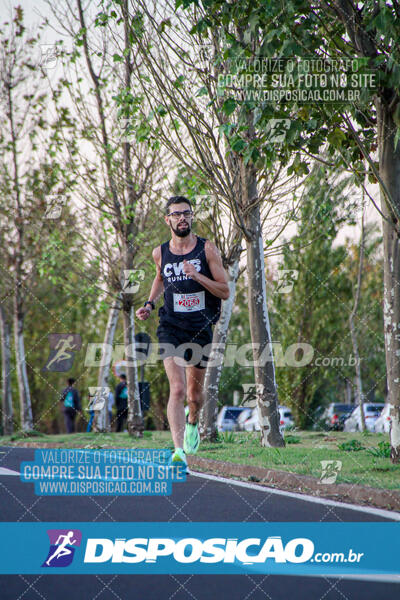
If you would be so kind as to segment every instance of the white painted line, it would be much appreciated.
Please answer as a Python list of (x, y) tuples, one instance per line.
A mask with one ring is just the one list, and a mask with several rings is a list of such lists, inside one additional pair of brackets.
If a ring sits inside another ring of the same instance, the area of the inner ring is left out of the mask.
[(0, 475), (9, 475), (18, 476), (21, 474), (18, 472), (4, 467), (0, 467)]
[[(392, 574), (367, 574), (365, 575), (361, 574), (359, 575), (348, 575), (340, 576), (340, 579), (348, 579), (364, 581), (373, 581), (377, 583), (400, 583), (400, 575)], [(332, 574), (326, 577), (332, 578)]]
[[(295, 576), (298, 577), (312, 577), (318, 579), (325, 578), (323, 579), (348, 580), (371, 581), (377, 583), (400, 583), (400, 575), (394, 574), (349, 574), (333, 575), (332, 573), (328, 574), (318, 574), (306, 573), (308, 574), (296, 575), (291, 574), (289, 575), (283, 575), (289, 577)], [(281, 576), (283, 574), (275, 574)]]
[(368, 507), (345, 503), (319, 497), (315, 497), (309, 495), (286, 491), (236, 480), (192, 471), (190, 475), (220, 482), (256, 490), (262, 492), (290, 497), (305, 501), (312, 502), (326, 506), (333, 506), (363, 512), (396, 521), (400, 521), (400, 513), (396, 512), (372, 507)]

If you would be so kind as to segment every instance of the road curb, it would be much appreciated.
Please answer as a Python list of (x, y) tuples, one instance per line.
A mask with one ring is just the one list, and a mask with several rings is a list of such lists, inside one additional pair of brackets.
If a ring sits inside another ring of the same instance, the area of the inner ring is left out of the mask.
[(318, 497), (332, 499), (338, 501), (366, 506), (372, 506), (393, 511), (400, 511), (400, 493), (395, 490), (380, 489), (354, 484), (341, 483), (337, 484), (324, 484), (314, 477), (271, 469), (209, 459), (193, 456), (188, 456), (188, 464), (191, 469), (226, 477), (237, 478), (262, 485), (289, 491), (306, 494)]

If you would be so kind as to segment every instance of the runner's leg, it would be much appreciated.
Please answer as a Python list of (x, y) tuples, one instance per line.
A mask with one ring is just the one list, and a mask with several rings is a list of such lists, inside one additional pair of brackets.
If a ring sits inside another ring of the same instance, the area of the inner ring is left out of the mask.
[(184, 402), (185, 398), (185, 367), (177, 365), (172, 355), (163, 361), (169, 382), (170, 391), (167, 409), (167, 415), (173, 441), (175, 448), (183, 448), (183, 444), (185, 424)]
[(198, 422), (200, 410), (204, 402), (204, 382), (206, 370), (205, 368), (198, 368), (192, 365), (187, 367), (186, 366), (187, 386), (187, 401), (189, 409), (189, 413), (188, 422), (194, 424)]

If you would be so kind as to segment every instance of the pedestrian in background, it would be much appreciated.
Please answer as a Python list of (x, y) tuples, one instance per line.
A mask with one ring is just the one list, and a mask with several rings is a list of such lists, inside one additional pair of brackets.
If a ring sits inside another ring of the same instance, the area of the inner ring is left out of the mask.
[(120, 432), (123, 431), (124, 423), (127, 417), (128, 407), (128, 392), (126, 379), (126, 375), (122, 373), (119, 377), (120, 377), (120, 383), (116, 386), (115, 393), (115, 401), (117, 412), (117, 423), (116, 432)]
[(60, 402), (62, 402), (62, 408), (64, 415), (66, 429), (69, 434), (75, 432), (75, 421), (77, 412), (81, 410), (80, 399), (79, 392), (74, 386), (76, 380), (73, 378), (69, 378), (67, 381), (67, 387), (61, 392)]

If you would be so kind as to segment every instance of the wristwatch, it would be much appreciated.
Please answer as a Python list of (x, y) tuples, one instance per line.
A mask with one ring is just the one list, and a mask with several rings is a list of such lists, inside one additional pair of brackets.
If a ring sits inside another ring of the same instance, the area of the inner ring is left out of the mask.
[(150, 304), (153, 310), (155, 310), (155, 305), (153, 301), (149, 300), (150, 301), (146, 301), (143, 306), (146, 307), (147, 304)]

